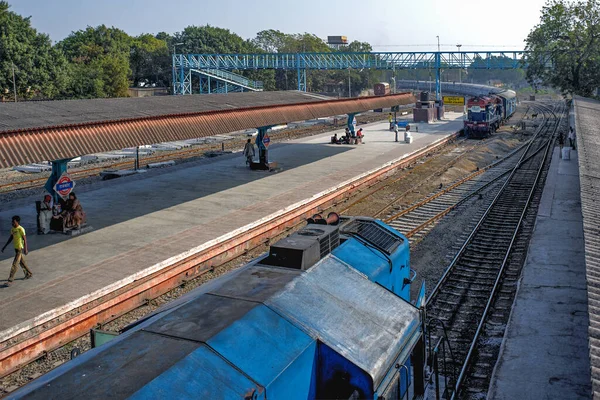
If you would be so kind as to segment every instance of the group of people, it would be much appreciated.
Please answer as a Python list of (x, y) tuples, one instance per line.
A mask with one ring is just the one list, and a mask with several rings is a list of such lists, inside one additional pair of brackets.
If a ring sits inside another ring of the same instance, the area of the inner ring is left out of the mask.
[[(569, 131), (567, 138), (568, 138), (570, 147), (574, 150), (576, 150), (576, 135), (572, 126), (571, 128), (570, 126)], [(565, 138), (562, 132), (560, 132), (558, 137), (558, 141), (560, 149), (560, 156), (562, 159), (562, 150), (565, 144)]]
[(52, 204), (52, 199), (50, 195), (45, 195), (40, 207), (38, 218), (40, 230), (39, 234), (48, 234), (53, 224), (53, 220), (55, 220), (54, 224), (61, 227), (63, 232), (70, 228), (80, 229), (85, 220), (85, 213), (78, 198), (75, 193), (70, 193), (66, 201), (60, 201), (56, 204)]
[(344, 136), (340, 137), (337, 136), (337, 133), (331, 137), (331, 144), (355, 144), (362, 143), (362, 140), (364, 137), (363, 129), (361, 128), (355, 133), (351, 132), (349, 128), (346, 128)]

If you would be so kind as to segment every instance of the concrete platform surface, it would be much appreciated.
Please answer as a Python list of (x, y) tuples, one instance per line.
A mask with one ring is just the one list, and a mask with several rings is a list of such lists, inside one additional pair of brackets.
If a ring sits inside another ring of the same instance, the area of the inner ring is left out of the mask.
[[(456, 132), (462, 127), (462, 114), (447, 113), (447, 121), (430, 124), (420, 124), (412, 144), (394, 143), (394, 132), (389, 132), (387, 122), (364, 125), (365, 145), (328, 145), (332, 132), (271, 146), (269, 157), (283, 167), (281, 172), (250, 171), (245, 165), (245, 159), (240, 153), (219, 157), (208, 162), (190, 163), (106, 182), (76, 191), (95, 231), (73, 238), (58, 234), (35, 236), (35, 221), (34, 198), (14, 202), (11, 209), (0, 210), (0, 238), (7, 238), (11, 215), (19, 214), (27, 231), (30, 249), (27, 260), (35, 278), (25, 281), (20, 270), (13, 285), (0, 290), (0, 341), (100, 296), (185, 257), (192, 251), (236, 230), (244, 230), (248, 225), (369, 171), (377, 169), (389, 162), (400, 159)], [(8, 278), (12, 257), (12, 249), (8, 249), (0, 257), (0, 272)], [(336, 132), (343, 135), (343, 128)]]
[(499, 358), (492, 377), (488, 399), (591, 399), (590, 364), (588, 354), (588, 314), (582, 219), (580, 198), (577, 153), (573, 150), (569, 161), (559, 159), (558, 148), (554, 152), (521, 280)]

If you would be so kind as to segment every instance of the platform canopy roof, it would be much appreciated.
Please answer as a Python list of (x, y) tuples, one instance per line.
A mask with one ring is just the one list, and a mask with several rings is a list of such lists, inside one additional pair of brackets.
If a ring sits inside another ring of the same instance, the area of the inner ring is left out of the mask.
[(191, 139), (255, 128), (342, 114), (364, 112), (369, 110), (413, 103), (415, 98), (408, 93), (337, 100), (303, 92), (288, 91), (284, 92), (252, 92), (208, 95), (162, 96), (143, 98), (129, 98), (10, 103), (0, 103), (0, 167), (8, 167), (47, 160), (72, 158), (83, 155), (163, 142)]

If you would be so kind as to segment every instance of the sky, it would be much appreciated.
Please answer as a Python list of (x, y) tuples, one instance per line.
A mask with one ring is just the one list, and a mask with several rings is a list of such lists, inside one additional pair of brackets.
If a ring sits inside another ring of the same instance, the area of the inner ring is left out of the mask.
[(368, 41), (378, 51), (424, 51), (437, 49), (437, 35), (444, 50), (456, 50), (455, 44), (462, 44), (462, 50), (522, 50), (528, 33), (539, 21), (540, 11), (546, 0), (505, 0), (498, 2), (488, 2), (477, 0), (370, 0), (249, 0), (40, 0), (8, 0), (11, 10), (25, 16), (31, 16), (33, 26), (39, 31), (49, 34), (53, 41), (60, 41), (74, 31), (101, 24), (117, 27), (132, 35), (161, 32), (175, 33), (190, 25), (210, 25), (229, 29), (246, 39), (253, 38), (260, 30), (275, 29), (288, 33), (313, 33), (324, 39), (329, 35), (346, 35), (349, 40)]

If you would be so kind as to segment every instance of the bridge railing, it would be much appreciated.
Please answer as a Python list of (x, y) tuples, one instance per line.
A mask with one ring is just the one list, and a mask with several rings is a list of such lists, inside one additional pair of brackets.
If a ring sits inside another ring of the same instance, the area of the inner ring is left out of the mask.
[(513, 69), (522, 67), (522, 60), (526, 52), (522, 51), (481, 51), (479, 52), (375, 52), (363, 53), (359, 52), (295, 53), (224, 54), (178, 54), (174, 56), (174, 68), (181, 68), (232, 70), (281, 69), (361, 69), (365, 68), (392, 70), (399, 69), (433, 68), (460, 69), (472, 68), (477, 69)]
[(241, 75), (229, 72), (224, 70), (214, 69), (205, 69), (203, 70), (199, 70), (199, 73), (203, 71), (213, 76), (231, 81), (239, 84), (243, 86), (257, 90), (263, 90), (263, 82), (251, 80)]

